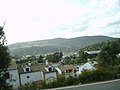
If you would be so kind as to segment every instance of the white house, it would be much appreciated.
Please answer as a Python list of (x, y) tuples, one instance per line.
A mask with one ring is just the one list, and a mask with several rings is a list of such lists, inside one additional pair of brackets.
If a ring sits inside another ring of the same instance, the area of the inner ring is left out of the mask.
[(46, 82), (47, 83), (52, 81), (56, 79), (57, 79), (57, 73), (54, 67), (50, 65), (48, 64), (50, 63), (38, 63), (34, 64), (28, 63), (28, 65), (21, 66), (17, 67), (15, 60), (14, 63), (12, 60), (11, 65), (8, 69), (8, 74), (9, 78), (7, 80), (8, 83), (13, 86), (13, 88), (17, 89), (20, 85), (23, 85), (27, 83), (31, 83), (33, 82), (42, 80)]
[(79, 70), (75, 73), (78, 75), (81, 74), (82, 71), (87, 70), (95, 70), (96, 69), (96, 65), (97, 65), (99, 64), (95, 61), (92, 62), (88, 60), (88, 62), (83, 65), (79, 66)]
[(18, 67), (19, 74), (20, 80), (20, 84), (24, 85), (24, 84), (28, 83), (39, 80), (44, 80), (42, 75), (42, 71), (40, 71), (39, 67), (36, 65), (32, 66), (34, 65), (29, 66), (25, 65), (27, 66)]
[(8, 74), (7, 72), (8, 76), (7, 82), (11, 85), (13, 86), (13, 88), (17, 89), (19, 85), (19, 78), (17, 66), (15, 61), (13, 61), (9, 64), (11, 64), (8, 69)]
[(73, 65), (64, 65), (62, 66), (56, 67), (57, 72), (60, 74), (67, 76), (74, 76), (77, 70), (77, 67)]
[(33, 83), (31, 82), (42, 80), (46, 82), (47, 84), (50, 80), (51, 81), (57, 78), (57, 75), (55, 74), (57, 74), (55, 69), (53, 69), (55, 68), (50, 65), (47, 65), (43, 63), (36, 63), (38, 64), (33, 64), (19, 67), (18, 69), (19, 73), (20, 80), (20, 84), (25, 85), (23, 84), (29, 83)]

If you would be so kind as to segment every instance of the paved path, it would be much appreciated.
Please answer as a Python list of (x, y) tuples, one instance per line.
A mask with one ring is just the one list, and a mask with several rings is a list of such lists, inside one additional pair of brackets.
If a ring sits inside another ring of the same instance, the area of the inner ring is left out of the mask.
[(81, 85), (71, 86), (58, 88), (50, 89), (48, 90), (120, 90), (120, 79), (116, 79), (118, 80), (114, 80), (102, 82), (94, 83)]

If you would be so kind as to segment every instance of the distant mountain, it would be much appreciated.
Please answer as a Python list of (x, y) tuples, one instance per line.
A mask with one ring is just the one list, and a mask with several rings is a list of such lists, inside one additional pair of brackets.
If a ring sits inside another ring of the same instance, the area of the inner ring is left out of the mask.
[(78, 37), (69, 39), (59, 38), (44, 40), (34, 41), (28, 42), (24, 42), (20, 43), (12, 44), (8, 46), (10, 50), (11, 54), (20, 55), (20, 56), (25, 55), (40, 54), (44, 54), (53, 52), (60, 51), (69, 52), (75, 50), (79, 48), (82, 48), (89, 45), (101, 42), (103, 42), (114, 39), (114, 38), (106, 36), (86, 36), (82, 37)]

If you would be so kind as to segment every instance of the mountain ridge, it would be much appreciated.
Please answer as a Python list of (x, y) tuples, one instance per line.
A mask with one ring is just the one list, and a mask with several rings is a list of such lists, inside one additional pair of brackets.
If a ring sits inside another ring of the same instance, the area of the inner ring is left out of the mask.
[(11, 54), (25, 55), (32, 54), (43, 54), (59, 51), (63, 51), (67, 52), (72, 51), (78, 48), (82, 48), (88, 45), (94, 44), (97, 43), (106, 41), (111, 40), (116, 38), (109, 37), (107, 36), (103, 36), (99, 35), (100, 36), (87, 36), (72, 38), (68, 39), (64, 38), (58, 38), (45, 40), (41, 40), (33, 41), (25, 42), (17, 43), (9, 45), (8, 46), (10, 50)]

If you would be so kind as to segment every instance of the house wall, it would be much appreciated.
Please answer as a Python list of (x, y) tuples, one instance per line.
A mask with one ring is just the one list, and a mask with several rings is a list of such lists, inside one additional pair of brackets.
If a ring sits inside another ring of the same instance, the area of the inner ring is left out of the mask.
[(57, 73), (62, 74), (62, 71), (58, 68), (54, 68), (59, 72)]
[(7, 80), (8, 83), (13, 86), (13, 88), (17, 89), (19, 85), (19, 79), (18, 70), (16, 69), (14, 70), (10, 70), (8, 71), (9, 73), (10, 78)]
[(77, 75), (82, 74), (80, 73), (84, 70), (95, 70), (94, 64), (93, 66), (91, 62), (88, 62), (83, 65), (79, 67), (79, 71), (75, 73), (79, 74)]
[(44, 74), (46, 83), (50, 82), (56, 79), (57, 79), (57, 73), (55, 72), (48, 72), (50, 73), (46, 73)]
[[(43, 73), (39, 71), (37, 72), (32, 72), (28, 73), (20, 74), (20, 80), (22, 85), (27, 84), (25, 83), (30, 83), (34, 81), (40, 80), (44, 80)], [(29, 77), (29, 78), (28, 79), (28, 77)]]

